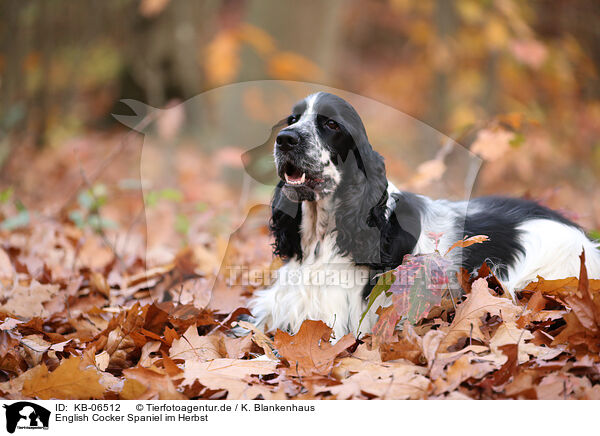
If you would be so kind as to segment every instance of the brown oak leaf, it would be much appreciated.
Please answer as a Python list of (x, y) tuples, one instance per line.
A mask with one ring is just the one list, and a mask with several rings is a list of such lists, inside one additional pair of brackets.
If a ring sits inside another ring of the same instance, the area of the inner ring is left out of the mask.
[(439, 348), (440, 351), (445, 351), (459, 339), (465, 337), (480, 340), (484, 340), (484, 335), (480, 328), (483, 322), (481, 317), (487, 314), (501, 316), (504, 321), (515, 321), (522, 311), (522, 309), (514, 304), (508, 299), (493, 296), (490, 292), (486, 280), (482, 278), (475, 281), (472, 286), (472, 290), (465, 301), (458, 306), (456, 312), (455, 317), (449, 328), (447, 335), (441, 342)]
[(349, 334), (343, 337), (333, 345), (330, 341), (332, 329), (321, 321), (305, 320), (296, 335), (292, 336), (280, 330), (278, 330), (275, 336), (275, 345), (280, 355), (284, 357), (290, 364), (290, 370), (293, 375), (307, 376), (314, 374), (319, 374), (324, 375), (329, 374), (333, 367), (334, 359), (347, 348), (354, 344), (355, 340), (353, 336)]

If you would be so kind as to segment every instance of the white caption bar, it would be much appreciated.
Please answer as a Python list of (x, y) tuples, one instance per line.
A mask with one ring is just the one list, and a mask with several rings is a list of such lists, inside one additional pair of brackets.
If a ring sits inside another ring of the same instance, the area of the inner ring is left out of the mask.
[(229, 434), (263, 433), (267, 430), (273, 434), (304, 434), (311, 436), (318, 434), (360, 434), (364, 435), (407, 434), (481, 435), (538, 434), (548, 430), (552, 434), (589, 430), (594, 422), (596, 402), (560, 402), (560, 416), (555, 418), (548, 412), (549, 402), (521, 401), (254, 401), (15, 401), (0, 400), (4, 411), (1, 424), (8, 433), (18, 435), (30, 434), (35, 436), (37, 430), (46, 430), (39, 435), (55, 434), (80, 436), (90, 431), (123, 434), (142, 430), (144, 435), (172, 435), (174, 431), (193, 431), (195, 435), (208, 431)]

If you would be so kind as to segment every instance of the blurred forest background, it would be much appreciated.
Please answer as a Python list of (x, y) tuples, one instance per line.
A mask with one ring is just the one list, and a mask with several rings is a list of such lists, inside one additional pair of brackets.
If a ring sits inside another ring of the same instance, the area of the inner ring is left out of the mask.
[[(202, 175), (241, 166), (234, 153), (225, 149), (211, 164), (189, 154), (179, 160), (176, 190), (154, 192), (141, 198), (131, 181), (138, 178), (140, 135), (132, 137), (110, 114), (130, 114), (120, 99), (135, 99), (155, 107), (167, 107), (224, 84), (263, 79), (299, 80), (339, 88), (380, 101), (422, 121), (465, 146), (484, 160), (473, 194), (501, 193), (532, 198), (562, 211), (597, 236), (600, 225), (600, 3), (593, 1), (541, 0), (524, 2), (515, 0), (431, 0), (307, 1), (213, 0), (193, 1), (165, 0), (55, 1), (4, 0), (0, 5), (1, 37), (0, 68), (0, 219), (4, 230), (12, 230), (31, 222), (31, 209), (97, 229), (119, 222), (128, 226), (139, 221), (137, 207), (171, 202), (175, 211), (168, 225), (189, 239), (196, 215), (210, 208), (212, 200), (236, 196), (223, 187), (202, 185)], [(443, 171), (434, 164), (421, 169), (432, 173)], [(171, 120), (171, 128), (177, 129), (177, 120)], [(428, 181), (440, 179), (433, 173)]]

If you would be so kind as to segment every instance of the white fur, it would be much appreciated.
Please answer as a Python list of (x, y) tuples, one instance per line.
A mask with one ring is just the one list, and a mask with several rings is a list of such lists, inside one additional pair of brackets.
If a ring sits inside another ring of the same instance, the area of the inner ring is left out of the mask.
[[(586, 266), (589, 278), (600, 278), (600, 252), (597, 244), (589, 240), (581, 230), (550, 219), (534, 219), (525, 221), (517, 228), (521, 232), (520, 241), (525, 251), (508, 270), (507, 278), (502, 281), (507, 292), (514, 298), (516, 291), (524, 287), (539, 276), (549, 280), (571, 277), (578, 277), (580, 272), (580, 254), (585, 248), (586, 256)], [(453, 243), (461, 239), (462, 229), (455, 225), (456, 221), (464, 218), (466, 213), (477, 213), (476, 209), (467, 202), (452, 202), (444, 200), (434, 200), (420, 196), (425, 202), (425, 210), (421, 218), (422, 230), (412, 254), (431, 253), (435, 250), (434, 240), (429, 236), (429, 232), (442, 233), (437, 250), (443, 255)], [(458, 248), (453, 250), (448, 256), (458, 270), (461, 261), (462, 250)], [(496, 268), (500, 265), (490, 265)]]
[[(452, 202), (445, 200), (434, 200), (426, 196), (416, 195), (420, 200), (424, 202), (424, 209), (421, 216), (421, 232), (417, 239), (417, 243), (412, 253), (413, 254), (433, 253), (436, 249), (434, 240), (429, 233), (436, 233), (441, 234), (437, 248), (440, 253), (444, 254), (454, 242), (460, 239), (459, 232), (455, 224), (457, 220), (464, 219), (468, 203), (466, 202)], [(388, 192), (389, 196), (387, 204), (388, 214), (393, 207), (394, 201), (392, 194), (402, 193), (393, 183), (388, 181)]]
[(412, 254), (432, 253), (436, 250), (435, 239), (431, 237), (431, 233), (441, 234), (437, 249), (441, 254), (445, 254), (452, 244), (461, 238), (460, 232), (455, 223), (465, 217), (466, 203), (462, 202), (452, 202), (444, 200), (433, 200), (427, 197), (419, 196), (425, 203), (425, 208), (421, 216), (421, 233)]
[(521, 289), (529, 282), (536, 281), (538, 276), (550, 280), (571, 277), (579, 277), (580, 269), (580, 254), (584, 249), (586, 254), (586, 267), (589, 278), (600, 278), (600, 253), (595, 243), (589, 240), (581, 230), (558, 222), (545, 219), (527, 220), (517, 228), (522, 232), (520, 239), (526, 254), (520, 256), (515, 264), (508, 269), (508, 279), (503, 283), (513, 298), (515, 290)]
[[(367, 268), (356, 266), (348, 256), (340, 256), (336, 244), (335, 221), (333, 215), (334, 203), (329, 198), (315, 202), (303, 202), (302, 207), (303, 218), (301, 229), (301, 242), (304, 255), (302, 262), (293, 259), (279, 269), (277, 279), (272, 287), (262, 290), (256, 291), (250, 304), (250, 308), (256, 320), (257, 325), (268, 330), (280, 329), (296, 333), (305, 319), (322, 320), (332, 328), (336, 339), (341, 338), (345, 333), (351, 332), (358, 336), (359, 332), (359, 321), (364, 309), (363, 289), (369, 278)], [(370, 331), (376, 318), (374, 312), (367, 317), (360, 328), (362, 332)]]

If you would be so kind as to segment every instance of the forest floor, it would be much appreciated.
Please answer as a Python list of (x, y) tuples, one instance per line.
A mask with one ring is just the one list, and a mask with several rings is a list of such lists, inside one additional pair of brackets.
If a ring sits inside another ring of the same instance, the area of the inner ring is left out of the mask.
[[(239, 202), (240, 193), (223, 182), (214, 182), (216, 172), (240, 171), (235, 150), (225, 150), (209, 158), (185, 147), (174, 158), (177, 172), (170, 175), (178, 188), (153, 188), (141, 193), (139, 162), (142, 144), (139, 136), (124, 142), (122, 135), (96, 133), (69, 142), (65, 147), (37, 152), (27, 147), (17, 150), (0, 182), (0, 396), (9, 399), (226, 399), (600, 399), (600, 280), (587, 280), (584, 267), (579, 277), (533, 282), (513, 302), (487, 268), (482, 268), (479, 277), (461, 280), (465, 296), (453, 304), (445, 295), (400, 331), (377, 332), (357, 340), (351, 335), (330, 343), (331, 329), (319, 321), (306, 321), (295, 337), (281, 331), (267, 335), (247, 324), (252, 333), (236, 339), (229, 332), (238, 316), (247, 312), (246, 303), (254, 290), (269, 284), (270, 273), (281, 264), (272, 258), (267, 225), (269, 210), (266, 205), (249, 208)], [(245, 273), (232, 275), (232, 266)]]

